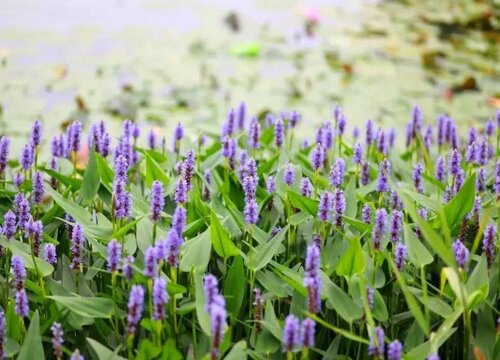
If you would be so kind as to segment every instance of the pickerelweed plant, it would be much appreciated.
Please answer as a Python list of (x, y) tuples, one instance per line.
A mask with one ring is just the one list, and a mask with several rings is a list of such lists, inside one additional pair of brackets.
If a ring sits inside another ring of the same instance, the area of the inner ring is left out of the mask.
[[(456, 123), (448, 116), (438, 116), (437, 126), (425, 126), (420, 108), (413, 109), (404, 140), (397, 138), (394, 129), (382, 129), (369, 119), (364, 130), (355, 128), (350, 136), (348, 118), (337, 105), (332, 120), (320, 125), (312, 142), (302, 141), (296, 131), (301, 118), (296, 111), (246, 120), (246, 104), (229, 112), (220, 134), (201, 134), (191, 143), (181, 123), (169, 134), (146, 133), (143, 148), (138, 124), (126, 120), (117, 141), (107, 131), (104, 121), (92, 125), (86, 138), (78, 121), (69, 124), (65, 134), (53, 136), (49, 158), (45, 158), (42, 122), (37, 121), (18, 161), (9, 157), (10, 139), (0, 137), (0, 188), (2, 222), (0, 240), (0, 356), (22, 359), (61, 358), (219, 359), (267, 358), (308, 359), (332, 358), (420, 359), (499, 358), (500, 350), (498, 331), (500, 271), (497, 230), (500, 224), (500, 113), (483, 128), (472, 128), (462, 139)], [(88, 148), (88, 159), (82, 159), (82, 149)], [(169, 148), (163, 136), (173, 139)]]

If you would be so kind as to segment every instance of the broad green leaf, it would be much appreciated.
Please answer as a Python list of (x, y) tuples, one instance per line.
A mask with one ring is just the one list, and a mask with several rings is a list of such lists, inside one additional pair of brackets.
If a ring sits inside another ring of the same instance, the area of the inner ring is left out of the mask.
[(457, 271), (450, 267), (442, 267), (441, 281), (442, 279), (441, 289), (444, 289), (445, 282), (447, 280), (452, 290), (456, 296), (460, 304), (463, 305), (467, 298), (468, 294), (466, 288), (462, 284), (460, 280), (460, 276)]
[(217, 254), (222, 257), (226, 259), (229, 257), (238, 255), (239, 251), (230, 238), (229, 234), (227, 232), (222, 226), (215, 212), (212, 212), (211, 217), (210, 234), (213, 247)]
[(165, 187), (171, 182), (168, 176), (158, 163), (147, 153), (145, 153), (146, 167), (146, 185), (149, 189), (151, 187), (154, 180), (158, 180), (162, 182)]
[(111, 299), (95, 297), (83, 297), (74, 295), (76, 296), (47, 296), (51, 299), (79, 315), (94, 318), (110, 318), (113, 314), (114, 308), (114, 304)]
[(482, 294), (484, 299), (488, 295), (489, 289), (489, 285), (490, 281), (488, 275), (488, 270), (486, 258), (484, 254), (479, 257), (479, 261), (477, 262), (475, 267), (471, 274), (468, 278), (466, 285), (466, 290), (470, 293), (475, 290), (479, 290)]
[(182, 248), (182, 256), (179, 265), (179, 269), (184, 272), (190, 272), (194, 267), (199, 273), (203, 273), (206, 271), (210, 258), (212, 245), (210, 239), (210, 231), (207, 229), (206, 231), (194, 238), (185, 242)]
[(210, 317), (205, 307), (205, 299), (203, 283), (203, 275), (201, 274), (195, 273), (195, 282), (196, 300), (195, 298), (196, 304), (196, 311), (198, 322), (201, 328), (206, 335), (210, 336), (211, 331), (210, 322)]
[(444, 208), (444, 212), (448, 225), (450, 229), (458, 229), (460, 226), (462, 218), (468, 213), (470, 212), (473, 206), (475, 197), (475, 187), (476, 177), (475, 172), (467, 178), (462, 187), (457, 194)]
[(25, 337), (17, 358), (19, 360), (42, 360), (45, 358), (40, 329), (39, 318), (39, 314), (37, 309), (32, 316), (30, 320), (30, 324)]
[(288, 225), (284, 228), (269, 241), (255, 248), (254, 253), (249, 254), (248, 258), (249, 260), (248, 267), (254, 271), (258, 271), (267, 265), (272, 258), (276, 255), (283, 241), (288, 230)]
[(245, 269), (243, 264), (243, 260), (241, 256), (235, 256), (232, 264), (227, 274), (224, 284), (223, 293), (226, 300), (227, 310), (232, 316), (237, 317), (240, 312), (242, 303), (245, 295), (246, 282)]
[(108, 348), (97, 341), (91, 338), (87, 337), (87, 339), (86, 339), (90, 346), (93, 351), (95, 357), (100, 360), (124, 360), (126, 359), (118, 355), (118, 353), (119, 347), (117, 350), (113, 351), (109, 349)]
[(345, 216), (352, 218), (355, 218), (357, 213), (356, 187), (355, 178), (356, 177), (352, 176), (346, 188), (344, 193), (346, 202), (346, 207)]
[(359, 238), (356, 237), (352, 239), (350, 244), (346, 252), (341, 256), (336, 268), (336, 273), (340, 276), (344, 276), (348, 278), (355, 274), (361, 275), (365, 268), (365, 261), (360, 243)]
[[(25, 264), (26, 268), (35, 273), (35, 264), (31, 255), (31, 248), (29, 244), (18, 241), (12, 239), (7, 241), (3, 235), (0, 235), (0, 245), (4, 247), (9, 249), (13, 255), (21, 256)], [(43, 278), (51, 274), (54, 270), (53, 266), (46, 262), (42, 259), (38, 257), (35, 257), (36, 266)]]
[(408, 252), (408, 256), (410, 260), (415, 266), (419, 268), (423, 266), (427, 265), (433, 262), (434, 258), (427, 249), (420, 241), (415, 235), (412, 229), (408, 224), (404, 224), (404, 233), (405, 243), (407, 247)]
[(369, 344), (368, 340), (353, 333), (347, 330), (342, 329), (332, 325), (328, 322), (320, 318), (316, 315), (312, 314), (308, 315), (319, 324), (326, 328), (331, 330), (335, 333), (348, 339), (364, 344)]
[(97, 167), (102, 184), (109, 190), (111, 191), (113, 180), (114, 182), (114, 172), (105, 159), (99, 154), (95, 154), (96, 167)]
[(87, 164), (85, 170), (79, 194), (78, 202), (83, 206), (89, 204), (94, 198), (98, 191), (100, 184), (100, 179), (99, 172), (97, 168), (95, 156), (95, 151), (93, 147), (89, 154), (89, 159)]
[(299, 209), (303, 211), (305, 211), (314, 216), (317, 216), (318, 210), (318, 201), (303, 196), (297, 193), (288, 190), (287, 195), (291, 202), (293, 206), (294, 207)]
[(247, 359), (247, 345), (245, 340), (242, 340), (237, 343), (233, 345), (231, 350), (224, 358), (224, 360), (234, 360)]
[(342, 318), (349, 323), (351, 323), (361, 318), (363, 314), (362, 308), (356, 303), (339, 287), (335, 284), (322, 272), (321, 272), (323, 287), (323, 293), (326, 300), (327, 306), (334, 309), (338, 314)]
[(183, 358), (182, 354), (179, 351), (176, 347), (175, 340), (171, 338), (166, 341), (164, 346), (163, 347), (162, 355), (161, 355), (160, 359), (163, 360), (182, 360)]

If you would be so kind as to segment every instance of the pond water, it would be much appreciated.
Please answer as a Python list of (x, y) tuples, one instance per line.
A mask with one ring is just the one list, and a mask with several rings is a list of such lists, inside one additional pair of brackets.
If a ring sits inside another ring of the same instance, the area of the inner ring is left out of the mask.
[(386, 2), (358, 0), (272, 1), (257, 0), (229, 1), (216, 0), (158, 1), (92, 0), (54, 1), (17, 0), (0, 2), (0, 61), (0, 132), (13, 136), (14, 152), (22, 146), (33, 119), (43, 119), (46, 134), (56, 134), (67, 120), (80, 119), (85, 123), (105, 119), (117, 131), (123, 118), (132, 118), (147, 127), (155, 127), (169, 136), (173, 125), (182, 120), (188, 127), (210, 132), (217, 132), (229, 108), (246, 100), (249, 114), (294, 109), (302, 113), (302, 134), (311, 135), (312, 125), (330, 118), (333, 104), (341, 103), (351, 126), (362, 125), (368, 117), (401, 130), (410, 115), (410, 109), (416, 103), (422, 107), (427, 121), (433, 121), (438, 113), (448, 113), (464, 124), (483, 122), (494, 114), (500, 95), (498, 84), (499, 64), (499, 34), (485, 4), (451, 5), (447, 2), (423, 1), (411, 6), (395, 1)]

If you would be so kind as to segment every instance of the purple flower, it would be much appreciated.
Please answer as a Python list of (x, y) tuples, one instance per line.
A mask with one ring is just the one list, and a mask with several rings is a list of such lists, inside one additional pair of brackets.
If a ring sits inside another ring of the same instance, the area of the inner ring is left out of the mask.
[(328, 192), (324, 192), (324, 193), (320, 195), (318, 211), (318, 215), (317, 215), (320, 220), (326, 222), (330, 221), (330, 213), (332, 206), (333, 203), (332, 194)]
[(15, 208), (17, 212), (18, 220), (18, 225), (25, 230), (30, 219), (31, 215), (30, 213), (31, 211), (29, 203), (22, 193), (18, 193), (15, 198), (14, 201)]
[(321, 279), (319, 274), (320, 262), (320, 254), (319, 249), (315, 244), (308, 246), (307, 251), (305, 262), (305, 274), (303, 284), (307, 290), (308, 294), (307, 300), (308, 304), (308, 311), (312, 313), (318, 313), (321, 309)]
[(299, 321), (300, 320), (293, 315), (288, 315), (285, 320), (283, 335), (283, 352), (293, 352), (296, 347), (300, 344)]
[(44, 252), (43, 250), (44, 256), (44, 260), (50, 264), (56, 264), (57, 262), (57, 256), (56, 249), (55, 245), (51, 243), (48, 243), (44, 245)]
[(427, 360), (440, 360), (440, 358), (438, 354), (429, 354), (427, 358)]
[(80, 149), (82, 126), (82, 124), (78, 121), (74, 121), (69, 125), (67, 129), (68, 151), (73, 152), (78, 152)]
[(415, 134), (421, 132), (422, 122), (422, 114), (421, 110), (419, 106), (415, 105), (413, 108), (412, 115), (412, 121), (413, 127), (415, 131)]
[(478, 192), (482, 192), (485, 191), (486, 188), (487, 174), (485, 169), (481, 167), (477, 172), (476, 183), (476, 189)]
[(20, 173), (22, 172), (17, 172), (14, 177), (13, 179), (13, 183), (15, 187), (19, 189), (21, 185), (24, 181), (24, 176)]
[(15, 297), (15, 310), (16, 314), (22, 317), (28, 317), (29, 315), (29, 303), (26, 291), (23, 287), (22, 289), (18, 290), (16, 290)]
[(302, 322), (301, 331), (301, 346), (309, 348), (314, 347), (315, 329), (315, 321), (309, 318), (307, 318)]
[(72, 259), (72, 263), (70, 266), (72, 269), (77, 270), (81, 267), (82, 261), (82, 252), (84, 245), (84, 241), (85, 241), (83, 233), (83, 228), (81, 224), (77, 224), (72, 228), (71, 247)]
[(495, 255), (495, 240), (497, 233), (497, 228), (495, 224), (490, 224), (486, 226), (483, 237), (483, 244), (482, 248), (485, 254), (489, 267), (491, 267), (493, 263)]
[(343, 190), (338, 188), (334, 190), (333, 199), (334, 214), (333, 215), (334, 218), (333, 221), (336, 227), (341, 227), (343, 223), (343, 218), (346, 208), (346, 203), (344, 195)]
[(158, 257), (157, 252), (155, 247), (151, 246), (146, 249), (144, 257), (144, 270), (143, 272), (146, 277), (152, 278), (156, 277), (158, 270)]
[(381, 208), (382, 209), (377, 209), (375, 215), (375, 220), (372, 232), (372, 236), (373, 244), (375, 250), (379, 250), (381, 245), (381, 243), (385, 233), (386, 223), (386, 219), (387, 213), (385, 209)]
[(194, 174), (195, 170), (196, 156), (195, 152), (193, 150), (189, 150), (186, 155), (186, 158), (183, 164), (183, 170), (184, 178), (185, 178), (188, 189), (189, 190), (193, 189), (192, 188), (192, 178)]
[(10, 149), (10, 141), (9, 137), (3, 135), (0, 139), (0, 174), (2, 174), (5, 170), (7, 166), (8, 162), (8, 158)]
[(133, 129), (134, 123), (129, 119), (125, 119), (123, 123), (123, 127), (122, 132), (123, 137), (127, 138), (131, 137)]
[(131, 213), (131, 196), (126, 190), (125, 186), (126, 186), (125, 180), (121, 178), (117, 178), (114, 183), (113, 195), (114, 207), (114, 213), (115, 217), (120, 219), (123, 218), (127, 218)]
[(72, 354), (69, 360), (84, 360), (84, 358), (82, 354), (81, 356), (79, 349), (76, 349)]
[(254, 290), (254, 301), (253, 305), (255, 306), (254, 314), (255, 328), (256, 332), (260, 332), (262, 330), (262, 326), (261, 322), (263, 317), (263, 303), (262, 293), (260, 289), (261, 288), (255, 287)]
[(342, 114), (341, 114), (338, 119), (337, 127), (337, 135), (341, 136), (344, 134), (347, 122), (347, 121), (346, 117)]
[(379, 129), (377, 133), (376, 139), (377, 147), (377, 151), (382, 154), (386, 155), (388, 152), (388, 143), (387, 138), (384, 131), (380, 129)]
[(320, 170), (323, 166), (325, 158), (325, 152), (320, 142), (316, 146), (311, 153), (310, 157), (311, 165), (314, 171), (316, 171)]
[(389, 342), (387, 353), (387, 359), (390, 360), (401, 360), (403, 351), (403, 347), (402, 343), (398, 340), (395, 340), (390, 343)]
[(38, 171), (34, 174), (32, 182), (33, 183), (32, 198), (34, 203), (37, 204), (41, 203), (43, 199), (44, 193), (44, 182), (43, 173), (42, 173)]
[(112, 272), (118, 271), (119, 267), (119, 263), (120, 261), (122, 248), (120, 243), (117, 240), (113, 239), (108, 244), (107, 251), (108, 249), (107, 264), (107, 269)]
[(214, 275), (210, 274), (206, 274), (204, 278), (204, 286), (205, 304), (206, 304), (205, 308), (207, 312), (210, 312), (211, 310), (212, 305), (218, 301), (217, 297), (219, 293), (219, 291), (217, 279)]
[(445, 181), (447, 176), (446, 171), (446, 167), (445, 162), (442, 156), (439, 156), (436, 162), (435, 175), (435, 177), (438, 181), (443, 182)]
[(383, 357), (385, 352), (385, 344), (384, 339), (385, 335), (384, 331), (382, 327), (375, 327), (373, 332), (373, 336), (370, 336), (370, 343), (368, 349), (368, 355), (373, 356), (379, 356)]
[(245, 200), (248, 201), (251, 199), (255, 199), (257, 186), (258, 185), (257, 180), (254, 176), (253, 176), (248, 175), (244, 177), (243, 182), (243, 188), (245, 196)]
[(223, 138), (222, 143), (222, 147), (221, 151), (224, 158), (228, 159), (230, 168), (234, 168), (234, 164), (237, 146), (236, 141), (234, 138), (227, 136)]
[(167, 260), (171, 267), (177, 268), (179, 259), (180, 248), (184, 242), (182, 236), (175, 229), (171, 229), (167, 236)]
[(275, 144), (277, 148), (281, 148), (283, 144), (284, 140), (284, 130), (285, 132), (283, 121), (281, 118), (277, 118), (275, 122), (274, 137)]
[(389, 225), (390, 241), (394, 243), (399, 242), (401, 239), (401, 234), (403, 223), (403, 215), (402, 211), (398, 210), (394, 210), (392, 213), (391, 219)]
[(362, 209), (362, 219), (365, 224), (371, 224), (371, 219), (372, 213), (369, 204), (365, 203), (365, 204)]
[(249, 199), (245, 204), (244, 210), (245, 220), (248, 224), (256, 224), (258, 220), (259, 214), (259, 208), (257, 203), (255, 199)]
[(135, 259), (133, 256), (129, 255), (126, 259), (125, 263), (123, 266), (123, 273), (126, 280), (129, 281), (132, 279), (134, 271), (133, 266), (134, 262), (135, 264)]
[(478, 149), (477, 160), (478, 164), (482, 165), (482, 166), (486, 165), (489, 159), (489, 148), (487, 140), (484, 136), (479, 143), (478, 145)]
[(11, 259), (11, 271), (15, 285), (16, 290), (20, 290), (24, 288), (24, 283), (26, 276), (26, 270), (24, 262), (22, 258), (23, 257), (21, 257), (17, 255), (13, 255)]
[(395, 190), (392, 190), (391, 193), (390, 198), (390, 202), (392, 209), (396, 210), (399, 209), (403, 209), (403, 204), (398, 194)]
[(275, 118), (273, 114), (269, 113), (267, 113), (265, 117), (264, 123), (265, 121), (265, 126), (266, 128), (270, 128), (275, 122)]
[(116, 157), (114, 162), (115, 176), (115, 181), (119, 179), (123, 179), (126, 183), (127, 177), (128, 167), (128, 163), (126, 157), (120, 154)]
[(238, 128), (241, 130), (245, 128), (246, 114), (246, 106), (245, 102), (241, 102), (238, 108), (237, 116)]
[(140, 136), (140, 126), (138, 124), (134, 123), (132, 126), (132, 136), (134, 139), (138, 139)]
[(22, 150), (21, 155), (20, 161), (21, 165), (24, 170), (29, 170), (34, 161), (34, 155), (33, 144), (29, 143), (30, 144), (26, 144)]
[(64, 157), (65, 155), (65, 148), (64, 135), (60, 134), (62, 135), (57, 135), (52, 138), (51, 145), (51, 155), (54, 157)]
[(285, 168), (284, 170), (283, 177), (283, 182), (288, 186), (293, 186), (295, 182), (295, 171), (293, 165), (290, 163), (288, 163)]
[(63, 331), (62, 327), (60, 323), (54, 322), (52, 326), (51, 325), (52, 338), (53, 354), (58, 358), (62, 358), (63, 355), (62, 346), (64, 342)]
[(182, 176), (178, 179), (175, 191), (174, 198), (175, 202), (179, 205), (180, 204), (186, 203), (188, 199), (188, 189), (187, 184), (184, 178)]
[(354, 140), (357, 140), (359, 138), (360, 134), (360, 130), (356, 125), (353, 129), (352, 134)]
[(459, 240), (458, 240), (454, 242), (453, 242), (452, 246), (456, 261), (458, 266), (463, 269), (465, 268), (469, 258), (469, 251), (465, 245)]
[(28, 236), (32, 241), (33, 247), (33, 252), (35, 256), (39, 256), (40, 248), (41, 243), (43, 234), (43, 225), (41, 221), (40, 220), (36, 221), (33, 221), (33, 218), (30, 218), (27, 225), (26, 232)]
[(33, 123), (30, 136), (30, 141), (34, 146), (35, 147), (39, 146), (41, 144), (42, 136), (42, 125), (40, 120), (37, 120)]
[(256, 117), (253, 117), (250, 124), (249, 133), (248, 144), (251, 148), (255, 149), (259, 149), (260, 147), (260, 143), (261, 127)]
[(449, 173), (455, 176), (459, 173), (460, 168), (461, 158), (460, 152), (456, 149), (455, 149), (450, 153), (449, 158)]
[(429, 151), (433, 141), (433, 136), (432, 127), (430, 124), (428, 127), (427, 125), (426, 131), (424, 137), (424, 143), (426, 147), (427, 151)]
[(331, 186), (339, 187), (343, 185), (345, 174), (345, 162), (343, 158), (338, 158), (335, 163), (334, 165), (331, 169), (329, 175), (329, 182)]
[(212, 339), (211, 350), (211, 359), (214, 360), (218, 358), (220, 354), (220, 350), (219, 349), (222, 342), (224, 333), (227, 325), (226, 324), (227, 313), (225, 307), (225, 303), (226, 302), (222, 301), (224, 304), (221, 305), (217, 304), (212, 305), (210, 310), (211, 326), (211, 335)]
[(500, 198), (500, 160), (498, 160), (495, 167), (494, 178), (493, 190), (497, 193), (497, 197)]
[(180, 206), (177, 206), (175, 210), (173, 215), (172, 222), (172, 229), (174, 229), (181, 237), (183, 233), (185, 225), (186, 225), (187, 213), (185, 208)]
[(423, 167), (421, 163), (417, 163), (414, 167), (413, 172), (413, 180), (415, 188), (418, 193), (422, 193), (423, 191), (423, 184), (422, 179)]
[(448, 184), (445, 188), (443, 196), (443, 202), (448, 204), (451, 198), (451, 189), (449, 185)]
[(17, 227), (16, 220), (16, 216), (14, 212), (10, 210), (5, 213), (3, 225), (1, 229), (1, 233), (8, 239), (11, 239), (14, 235), (16, 231)]
[(182, 139), (184, 135), (184, 129), (181, 123), (179, 122), (174, 131), (173, 138), (173, 152), (177, 154), (179, 154), (180, 150), (180, 142)]
[(130, 292), (129, 297), (128, 303), (127, 324), (126, 331), (129, 336), (133, 336), (135, 333), (137, 325), (142, 317), (144, 297), (144, 288), (140, 285), (133, 285)]
[(475, 142), (473, 142), (467, 146), (465, 160), (466, 162), (471, 164), (476, 162), (477, 160), (477, 152), (478, 148)]
[(168, 258), (168, 248), (167, 239), (160, 239), (155, 242), (154, 248), (155, 247), (157, 259), (158, 261), (162, 260), (166, 261)]
[(269, 194), (271, 194), (275, 193), (276, 189), (276, 184), (275, 177), (273, 176), (269, 176), (267, 182), (267, 190)]
[(323, 126), (322, 133), (322, 137), (323, 137), (321, 141), (322, 145), (327, 149), (331, 149), (333, 147), (334, 139), (334, 134), (331, 123), (329, 122), (325, 122)]
[(469, 128), (468, 133), (467, 141), (467, 145), (471, 145), (472, 143), (476, 142), (477, 138), (477, 130), (474, 128)]
[(374, 289), (370, 287), (366, 287), (366, 293), (368, 305), (370, 309), (373, 309), (374, 301)]
[(407, 249), (405, 245), (400, 242), (399, 241), (396, 245), (394, 252), (395, 258), (395, 264), (396, 266), (399, 271), (403, 271), (405, 266), (407, 254)]
[(358, 165), (361, 164), (363, 156), (363, 148), (361, 144), (360, 143), (356, 143), (354, 146), (353, 151), (353, 163), (358, 164)]
[(361, 175), (361, 184), (363, 185), (367, 185), (370, 181), (370, 169), (369, 164), (365, 161), (362, 162)]
[(492, 120), (488, 120), (485, 125), (485, 134), (488, 136), (492, 136), (494, 133), (495, 129), (494, 124)]
[(453, 194), (456, 195), (461, 188), (463, 184), (465, 176), (465, 173), (463, 169), (460, 169), (458, 173), (457, 173), (455, 177), (455, 181), (454, 185)]
[(311, 197), (313, 189), (312, 184), (308, 177), (303, 177), (305, 178), (302, 178), (300, 190), (301, 191), (301, 195), (307, 197)]
[(391, 165), (388, 159), (384, 159), (384, 160), (380, 162), (379, 169), (379, 171), (376, 184), (376, 190), (379, 192), (388, 192), (390, 189), (388, 181), (388, 176), (391, 170)]
[(445, 116), (440, 114), (437, 120), (438, 121), (437, 128), (437, 143), (440, 148), (444, 143), (446, 138), (446, 126), (447, 120)]
[(169, 299), (167, 291), (167, 286), (166, 282), (164, 278), (157, 277), (154, 281), (152, 299), (153, 297), (153, 309), (154, 307), (153, 318), (155, 320), (163, 320), (165, 317), (165, 305), (168, 303)]
[(161, 213), (163, 209), (164, 205), (163, 185), (160, 181), (156, 180), (152, 183), (150, 207), (151, 216), (152, 222), (158, 222), (161, 218)]
[(299, 123), (301, 119), (301, 115), (296, 111), (295, 110), (290, 113), (289, 122), (290, 129), (291, 128), (295, 128), (298, 123)]
[(157, 140), (155, 132), (152, 130), (151, 130), (148, 135), (148, 144), (149, 148), (153, 150), (156, 148)]
[(374, 137), (373, 130), (373, 124), (371, 120), (367, 120), (365, 127), (365, 134), (366, 144), (368, 147), (372, 144), (373, 140), (373, 135)]

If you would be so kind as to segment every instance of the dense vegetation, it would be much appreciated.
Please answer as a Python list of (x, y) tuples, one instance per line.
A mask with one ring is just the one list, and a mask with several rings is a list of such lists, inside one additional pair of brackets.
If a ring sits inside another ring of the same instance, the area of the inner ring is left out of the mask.
[(10, 140), (5, 136), (0, 139), (1, 210), (0, 305), (0, 356), (22, 359), (61, 358), (218, 359), (266, 358), (329, 359), (339, 358), (418, 359), (499, 358), (500, 344), (497, 327), (500, 286), (497, 225), (500, 221), (500, 112), (480, 129), (471, 128), (462, 138), (452, 118), (439, 115), (436, 126), (424, 126), (421, 111), (416, 107), (410, 117), (405, 138), (368, 120), (364, 129), (348, 129), (346, 117), (338, 106), (333, 110), (332, 121), (321, 124), (313, 141), (302, 140), (296, 126), (301, 121), (298, 112), (248, 119), (243, 103), (236, 111), (230, 111), (220, 134), (196, 134), (196, 138), (186, 136), (180, 123), (168, 136), (168, 145), (163, 134), (142, 134), (147, 146), (142, 146), (140, 127), (126, 120), (120, 138), (113, 139), (102, 122), (93, 125), (85, 138), (79, 121), (69, 124), (64, 134), (52, 138), (50, 152), (42, 150), (42, 123), (37, 120), (18, 161), (9, 156)]

